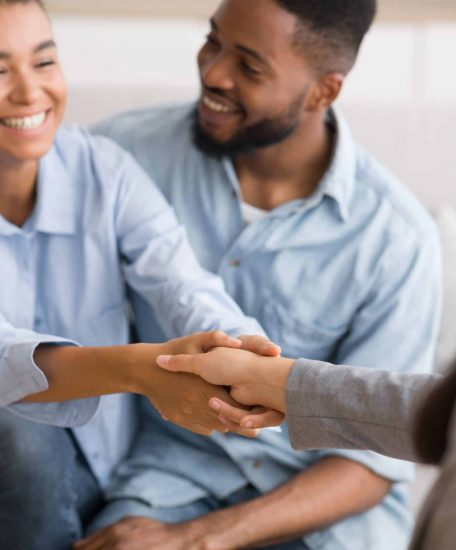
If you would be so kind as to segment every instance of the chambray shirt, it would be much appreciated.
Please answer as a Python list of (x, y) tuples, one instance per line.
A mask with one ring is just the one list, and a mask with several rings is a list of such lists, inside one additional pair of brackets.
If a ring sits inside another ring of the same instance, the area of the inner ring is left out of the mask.
[[(32, 360), (33, 350), (41, 343), (56, 343), (60, 345), (108, 346), (126, 344), (129, 340), (129, 317), (126, 302), (127, 287), (141, 295), (160, 321), (166, 338), (203, 330), (222, 328), (234, 334), (262, 331), (257, 322), (243, 316), (238, 306), (224, 293), (222, 281), (199, 266), (169, 204), (131, 157), (108, 139), (91, 137), (84, 131), (76, 128), (59, 130), (52, 149), (39, 165), (38, 198), (35, 212), (21, 229), (0, 218), (0, 406), (7, 406), (29, 394), (48, 388), (47, 380)], [(101, 485), (105, 484), (113, 467), (126, 452), (136, 427), (131, 397), (126, 396), (103, 397), (97, 416), (90, 422), (74, 432)], [(98, 407), (98, 398), (61, 404), (13, 405), (12, 410), (35, 420), (63, 426), (75, 426), (89, 421)]]
[[(247, 314), (257, 318), (271, 339), (281, 345), (284, 355), (398, 371), (428, 371), (431, 367), (439, 322), (441, 298), (441, 261), (437, 232), (429, 215), (397, 180), (354, 141), (344, 120), (335, 112), (329, 114), (335, 134), (335, 149), (330, 167), (312, 197), (278, 206), (264, 219), (248, 225), (242, 221), (240, 187), (231, 159), (215, 160), (196, 150), (192, 142), (192, 105), (145, 109), (122, 114), (97, 126), (94, 130), (112, 137), (133, 154), (175, 208), (202, 265), (222, 277), (228, 290)], [(265, 430), (256, 441), (218, 434), (209, 439), (194, 436), (163, 421), (143, 402), (143, 427), (129, 460), (122, 464), (108, 489), (108, 496), (137, 496), (157, 506), (177, 506), (211, 494), (222, 498), (249, 482), (263, 493), (275, 488), (324, 457), (338, 455), (363, 464), (380, 475), (397, 482), (411, 479), (411, 465), (370, 452), (328, 450), (295, 453), (289, 444), (286, 426), (280, 433)], [(310, 547), (352, 548), (386, 550), (405, 548), (410, 520), (405, 501), (403, 484), (399, 483), (381, 504), (368, 512), (345, 520), (305, 539)], [(139, 300), (135, 304), (139, 332), (144, 339), (161, 339), (158, 326), (149, 319)]]

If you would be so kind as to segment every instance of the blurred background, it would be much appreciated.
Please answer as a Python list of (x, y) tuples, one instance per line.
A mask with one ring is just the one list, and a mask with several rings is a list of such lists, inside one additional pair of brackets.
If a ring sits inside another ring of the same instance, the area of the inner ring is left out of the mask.
[[(456, 0), (380, 0), (379, 18), (364, 45), (358, 64), (349, 79), (340, 103), (358, 139), (382, 160), (431, 208), (437, 208), (448, 199), (456, 199), (456, 155), (453, 123), (456, 119)], [(217, 0), (46, 0), (53, 16), (58, 40), (71, 92), (67, 120), (88, 123), (123, 109), (160, 102), (196, 98), (199, 88), (194, 58), (207, 30), (207, 19), (218, 4)]]

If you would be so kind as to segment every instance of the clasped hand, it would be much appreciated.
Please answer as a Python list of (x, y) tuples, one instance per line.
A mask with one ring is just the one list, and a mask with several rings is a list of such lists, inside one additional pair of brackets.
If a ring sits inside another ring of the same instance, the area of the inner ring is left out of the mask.
[[(237, 401), (227, 388), (231, 384), (204, 379), (194, 372), (173, 372), (154, 367), (152, 372), (144, 370), (138, 383), (138, 392), (145, 394), (164, 419), (201, 435), (209, 435), (215, 431), (225, 433), (229, 431), (247, 437), (256, 437), (258, 429), (241, 426), (238, 422), (231, 422), (219, 414), (213, 403), (222, 403), (238, 413), (248, 414), (253, 408)], [(276, 356), (281, 352), (278, 347), (262, 336), (242, 336), (238, 338), (231, 338), (221, 331), (199, 333), (189, 336), (172, 340), (164, 344), (158, 344), (159, 355), (182, 357), (197, 357), (219, 350), (243, 350), (247, 353), (269, 356)], [(141, 352), (146, 352), (150, 364), (150, 349), (147, 344), (139, 344)], [(154, 353), (158, 352), (155, 346)]]

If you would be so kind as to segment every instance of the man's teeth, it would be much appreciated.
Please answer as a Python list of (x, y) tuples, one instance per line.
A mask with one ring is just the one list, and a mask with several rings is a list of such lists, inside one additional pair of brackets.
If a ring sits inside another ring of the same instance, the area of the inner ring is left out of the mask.
[(217, 102), (212, 100), (206, 96), (203, 97), (203, 102), (205, 106), (206, 106), (210, 109), (220, 113), (226, 113), (230, 112), (230, 109), (226, 106)]
[(32, 116), (20, 118), (6, 118), (1, 121), (5, 126), (18, 130), (31, 130), (40, 128), (43, 125), (46, 118), (46, 112), (43, 112)]

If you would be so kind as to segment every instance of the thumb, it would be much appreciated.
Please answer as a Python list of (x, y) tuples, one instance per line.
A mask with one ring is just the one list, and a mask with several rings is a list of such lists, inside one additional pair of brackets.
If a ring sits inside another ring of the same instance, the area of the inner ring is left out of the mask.
[(172, 372), (182, 372), (199, 375), (201, 371), (201, 369), (195, 355), (188, 355), (182, 354), (180, 355), (161, 355), (157, 357), (156, 362), (158, 366), (165, 370)]

